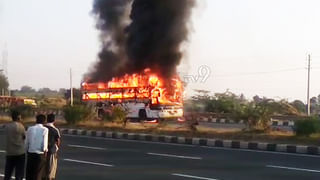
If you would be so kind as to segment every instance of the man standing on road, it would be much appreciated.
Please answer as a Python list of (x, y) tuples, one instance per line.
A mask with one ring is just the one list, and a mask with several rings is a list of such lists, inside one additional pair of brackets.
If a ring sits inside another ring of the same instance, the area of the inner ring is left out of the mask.
[(25, 154), (25, 129), (21, 122), (20, 123), (21, 117), (20, 112), (14, 111), (11, 114), (13, 122), (9, 123), (10, 124), (5, 125), (6, 145), (6, 156), (5, 175), (4, 180), (10, 180), (13, 172), (14, 169), (15, 171), (15, 179), (18, 180), (22, 180), (24, 176)]
[(47, 125), (44, 127), (48, 128), (49, 132), (48, 137), (48, 152), (46, 162), (46, 169), (45, 176), (44, 176), (46, 180), (51, 180), (55, 179), (57, 167), (57, 153), (60, 146), (60, 137), (61, 139), (60, 133), (58, 128), (56, 128), (54, 124), (55, 120), (55, 116), (54, 114), (50, 114), (48, 115), (47, 116)]
[(40, 114), (36, 116), (36, 125), (33, 126), (28, 128), (27, 133), (26, 140), (27, 158), (26, 179), (27, 180), (41, 180), (45, 171), (46, 155), (47, 155), (48, 147), (48, 129), (42, 125), (46, 122), (45, 121), (46, 117), (42, 114)]

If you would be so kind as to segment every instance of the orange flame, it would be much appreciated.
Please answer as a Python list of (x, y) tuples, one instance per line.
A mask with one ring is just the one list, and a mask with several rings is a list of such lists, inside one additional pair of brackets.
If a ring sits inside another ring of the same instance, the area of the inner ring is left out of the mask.
[[(150, 69), (145, 69), (144, 73), (140, 74), (124, 75), (123, 77), (117, 78), (116, 77), (111, 80), (107, 82), (89, 83), (84, 82), (82, 85), (83, 97), (81, 98), (85, 101), (92, 100), (116, 100), (120, 101), (131, 100), (149, 100), (153, 104), (182, 104), (183, 86), (181, 80), (177, 77), (173, 78), (170, 80), (165, 80), (156, 74), (152, 73)], [(166, 85), (163, 83), (167, 83)]]

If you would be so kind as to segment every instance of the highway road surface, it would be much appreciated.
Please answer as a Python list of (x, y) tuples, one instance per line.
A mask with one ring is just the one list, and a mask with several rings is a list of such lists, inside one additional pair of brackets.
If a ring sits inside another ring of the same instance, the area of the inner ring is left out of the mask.
[[(246, 150), (204, 147), (189, 145), (169, 144), (161, 143), (126, 140), (64, 135), (62, 146), (60, 153), (57, 179), (64, 180), (160, 180), (320, 180), (320, 156), (265, 152)], [(0, 180), (3, 176), (5, 151), (4, 152), (3, 131), (0, 130)]]

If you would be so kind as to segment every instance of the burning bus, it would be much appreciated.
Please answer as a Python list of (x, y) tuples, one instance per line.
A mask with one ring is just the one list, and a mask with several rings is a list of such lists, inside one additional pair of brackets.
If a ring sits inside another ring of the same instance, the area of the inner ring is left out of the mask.
[(183, 116), (183, 84), (179, 77), (170, 78), (169, 80), (165, 80), (156, 74), (152, 73), (150, 69), (145, 69), (142, 74), (123, 75), (125, 76), (112, 78), (110, 81), (93, 83), (87, 82), (83, 82), (81, 86), (82, 97), (82, 101), (92, 104), (98, 105), (99, 107), (107, 109), (118, 104), (127, 111), (127, 119), (144, 120), (166, 120), (170, 119), (175, 120), (182, 120)]
[(192, 0), (154, 0), (150, 1), (146, 0), (121, 1), (116, 0), (112, 1), (96, 0), (94, 2), (92, 11), (96, 21), (96, 27), (100, 32), (101, 51), (99, 51), (97, 61), (84, 78), (86, 80), (81, 84), (82, 94), (82, 100), (91, 104), (103, 104), (106, 108), (116, 104), (127, 110), (129, 119), (151, 120), (158, 119), (179, 119), (183, 117), (183, 84), (177, 75), (177, 67), (183, 59), (185, 45), (184, 44), (188, 39), (190, 23), (189, 22), (192, 10), (196, 3)]

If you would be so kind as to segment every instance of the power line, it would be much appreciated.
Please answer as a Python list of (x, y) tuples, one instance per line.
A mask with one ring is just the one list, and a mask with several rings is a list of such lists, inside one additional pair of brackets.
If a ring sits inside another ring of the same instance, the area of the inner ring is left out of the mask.
[(303, 70), (306, 68), (289, 68), (287, 69), (282, 69), (271, 71), (255, 72), (251, 72), (247, 73), (245, 72), (232, 74), (222, 75), (217, 75), (214, 77), (225, 77), (240, 76), (247, 76), (254, 75), (269, 74), (275, 73), (288, 72)]

